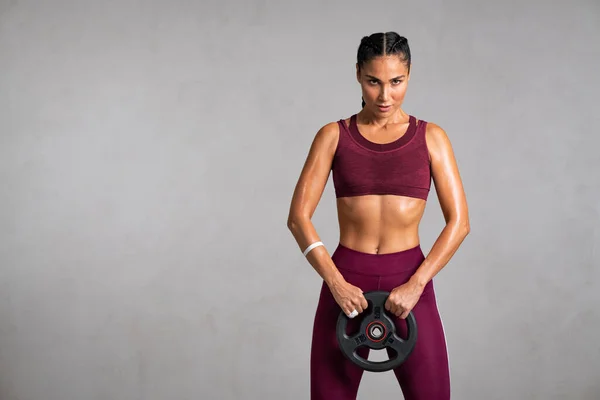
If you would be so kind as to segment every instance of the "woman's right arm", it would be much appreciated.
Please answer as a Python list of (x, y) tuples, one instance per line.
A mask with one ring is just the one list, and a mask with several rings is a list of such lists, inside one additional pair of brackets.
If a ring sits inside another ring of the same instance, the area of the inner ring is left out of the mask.
[[(320, 240), (311, 219), (321, 198), (328, 179), (339, 136), (339, 129), (337, 123), (333, 122), (322, 127), (317, 133), (313, 141), (293, 194), (287, 222), (288, 227), (298, 244), (300, 251), (304, 251), (309, 245)], [(329, 287), (337, 302), (347, 315), (355, 309), (360, 313), (366, 308), (368, 304), (362, 293), (361, 289), (347, 283), (337, 268), (324, 246), (318, 246), (310, 251), (306, 256), (308, 261)]]

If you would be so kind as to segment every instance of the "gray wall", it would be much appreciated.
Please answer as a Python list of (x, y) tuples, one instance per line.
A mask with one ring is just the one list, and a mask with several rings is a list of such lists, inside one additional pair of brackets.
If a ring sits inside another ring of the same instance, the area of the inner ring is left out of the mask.
[[(599, 301), (600, 185), (599, 118), (600, 4), (596, 0), (572, 2), (386, 1), (285, 2), (277, 1), (0, 1), (0, 399), (9, 400), (308, 399), (310, 337), (320, 281), (285, 227), (290, 198), (314, 134), (322, 125), (359, 111), (361, 92), (354, 75), (355, 52), (362, 35), (393, 29), (408, 37), (413, 53), (413, 74), (404, 108), (410, 113), (443, 126), (452, 140), (468, 197), (472, 232), (456, 255), (436, 279), (438, 299), (447, 334), (454, 399), (599, 399), (600, 391)], [(331, 179), (313, 221), (331, 253), (339, 240)], [(392, 373), (365, 373), (358, 398), (402, 397)], [(427, 252), (444, 225), (436, 194), (432, 192), (421, 229), (423, 249)]]

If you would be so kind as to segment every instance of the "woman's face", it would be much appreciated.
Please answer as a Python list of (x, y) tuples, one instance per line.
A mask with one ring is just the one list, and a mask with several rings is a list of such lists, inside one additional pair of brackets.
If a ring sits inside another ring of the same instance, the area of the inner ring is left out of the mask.
[(383, 115), (388, 115), (399, 109), (402, 105), (407, 88), (409, 77), (408, 68), (398, 55), (392, 55), (388, 56), (381, 56), (374, 59), (365, 64), (362, 69), (357, 68), (357, 79), (361, 86), (365, 106), (375, 114)]

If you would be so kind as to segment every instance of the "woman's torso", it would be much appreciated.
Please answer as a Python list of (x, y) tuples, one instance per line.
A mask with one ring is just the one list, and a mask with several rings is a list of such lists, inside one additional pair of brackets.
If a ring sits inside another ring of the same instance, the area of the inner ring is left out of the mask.
[(338, 219), (340, 230), (340, 243), (347, 247), (363, 252), (374, 254), (383, 254), (396, 252), (415, 247), (420, 244), (419, 233), (419, 225), (425, 209), (431, 179), (429, 155), (425, 140), (426, 122), (411, 117), (410, 121), (389, 129), (385, 132), (371, 132), (364, 126), (359, 127), (354, 116), (348, 119), (338, 121), (339, 137), (332, 167), (337, 201)]

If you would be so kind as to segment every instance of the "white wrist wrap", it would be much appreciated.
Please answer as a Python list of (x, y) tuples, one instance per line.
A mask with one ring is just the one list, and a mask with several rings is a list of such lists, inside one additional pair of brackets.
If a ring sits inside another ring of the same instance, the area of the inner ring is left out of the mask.
[(303, 253), (304, 256), (306, 257), (309, 252), (316, 247), (320, 246), (324, 246), (324, 245), (321, 241), (317, 241), (319, 242), (316, 242), (307, 247), (305, 251)]

